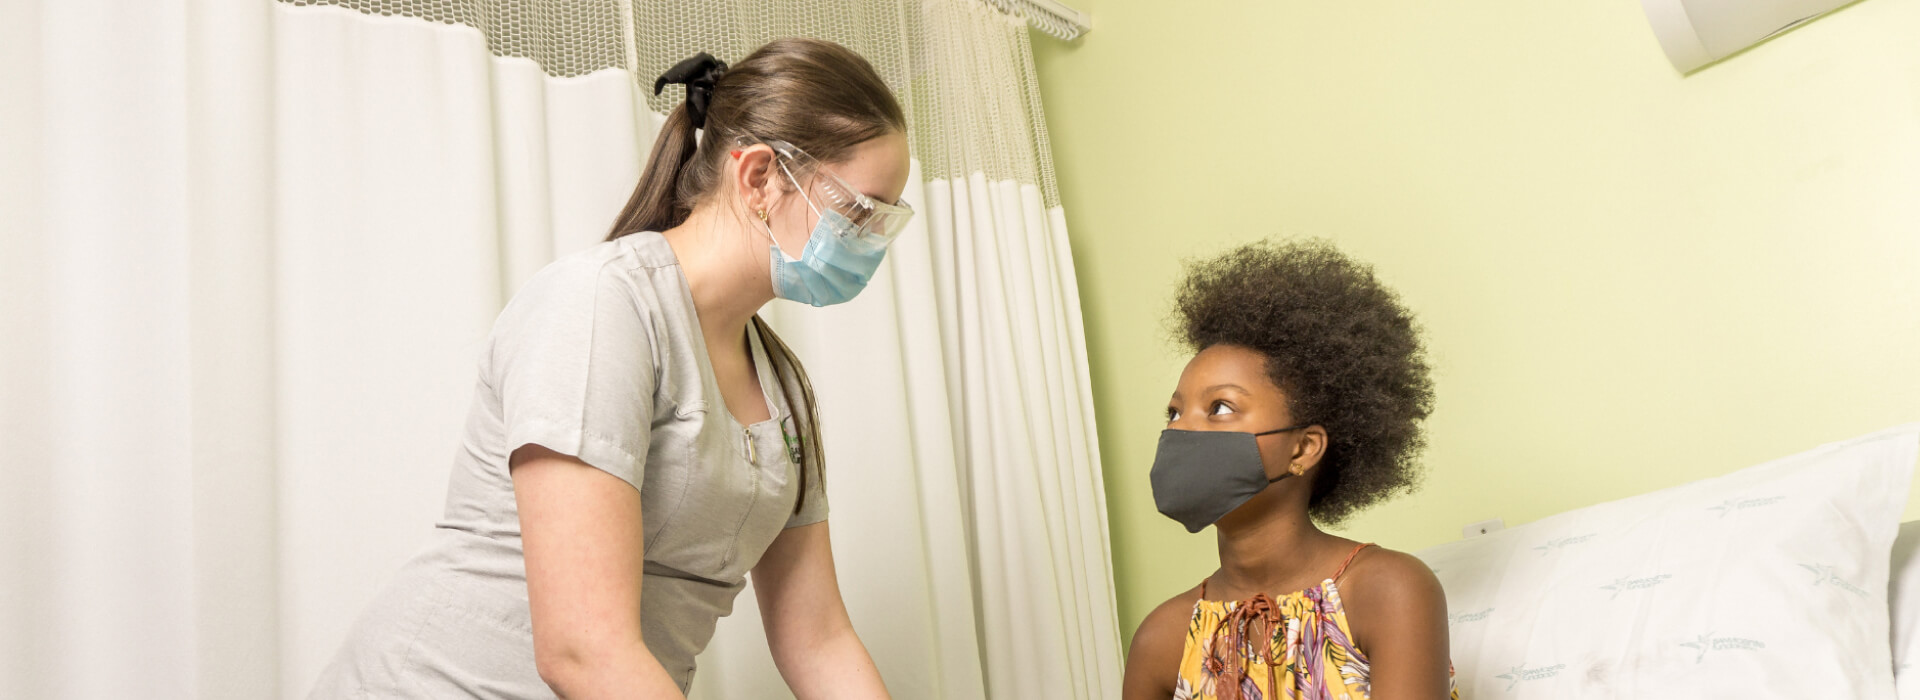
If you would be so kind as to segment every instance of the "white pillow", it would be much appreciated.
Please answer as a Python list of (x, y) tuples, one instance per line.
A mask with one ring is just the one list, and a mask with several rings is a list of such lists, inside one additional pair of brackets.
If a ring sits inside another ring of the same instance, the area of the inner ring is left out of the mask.
[(1892, 649), (1898, 698), (1902, 700), (1920, 700), (1920, 669), (1920, 644), (1916, 644), (1916, 628), (1920, 628), (1920, 557), (1915, 556), (1920, 550), (1920, 520), (1900, 525), (1891, 556), (1890, 604), (1892, 625)]
[(1447, 591), (1453, 657), (1462, 698), (1894, 698), (1887, 601), (1889, 558), (1920, 444), (1920, 424), (1911, 424), (1773, 461), (1727, 475), (1553, 516), (1522, 526), (1420, 551)]

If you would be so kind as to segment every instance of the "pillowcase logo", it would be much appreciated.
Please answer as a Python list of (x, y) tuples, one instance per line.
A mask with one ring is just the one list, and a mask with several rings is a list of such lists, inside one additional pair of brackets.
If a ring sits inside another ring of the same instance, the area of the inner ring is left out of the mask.
[(1672, 578), (1671, 574), (1660, 574), (1654, 576), (1639, 578), (1632, 578), (1624, 577), (1616, 579), (1613, 583), (1599, 587), (1603, 590), (1611, 590), (1613, 593), (1609, 600), (1617, 599), (1619, 595), (1627, 591), (1643, 590), (1652, 588), (1659, 585)]
[(1695, 640), (1681, 643), (1680, 646), (1696, 650), (1696, 664), (1702, 663), (1709, 653), (1736, 650), (1757, 650), (1764, 649), (1766, 645), (1757, 640), (1735, 637), (1714, 637), (1711, 633), (1699, 635)]
[(1493, 608), (1489, 608), (1475, 613), (1462, 613), (1458, 614), (1452, 613), (1448, 615), (1450, 627), (1459, 624), (1483, 621), (1487, 619), (1495, 609)]
[(1543, 544), (1532, 548), (1543, 556), (1573, 545), (1583, 544), (1596, 538), (1598, 534), (1585, 534), (1587, 535), (1571, 536), (1550, 540)]
[(1786, 500), (1786, 496), (1772, 496), (1770, 497), (1743, 499), (1729, 499), (1718, 505), (1708, 507), (1707, 510), (1717, 512), (1719, 517), (1724, 518), (1733, 512), (1774, 505)]
[(1550, 666), (1530, 668), (1523, 664), (1512, 668), (1506, 673), (1498, 675), (1495, 678), (1509, 680), (1506, 690), (1510, 691), (1523, 682), (1530, 682), (1554, 678), (1567, 667), (1563, 663)]
[(1830, 584), (1831, 586), (1863, 598), (1868, 597), (1868, 593), (1865, 589), (1839, 577), (1833, 566), (1825, 564), (1799, 564), (1800, 567), (1807, 570), (1815, 575), (1813, 586), (1817, 588), (1825, 584)]

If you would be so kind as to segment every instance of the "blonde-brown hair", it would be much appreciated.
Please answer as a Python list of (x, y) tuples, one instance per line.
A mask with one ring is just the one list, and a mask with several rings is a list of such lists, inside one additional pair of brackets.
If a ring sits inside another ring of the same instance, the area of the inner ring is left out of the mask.
[[(878, 73), (863, 57), (839, 44), (817, 39), (794, 38), (771, 41), (728, 69), (713, 85), (702, 124), (698, 126), (686, 103), (672, 110), (653, 148), (636, 189), (614, 223), (607, 240), (643, 231), (665, 231), (684, 222), (698, 203), (717, 191), (726, 153), (742, 138), (788, 141), (825, 163), (839, 162), (862, 142), (907, 128), (903, 110)], [(762, 333), (773, 360), (770, 367), (790, 398), (799, 390), (800, 405), (790, 405), (799, 437), (799, 511), (812, 485), (824, 493), (824, 469), (815, 396), (808, 377), (797, 356), (757, 315), (748, 331)]]
[[(697, 203), (716, 190), (727, 152), (743, 137), (781, 140), (793, 144), (824, 163), (838, 162), (860, 143), (906, 128), (905, 113), (875, 69), (860, 55), (836, 43), (815, 39), (794, 38), (771, 41), (731, 67), (714, 83), (702, 125), (697, 126), (684, 103), (670, 113), (633, 194), (611, 229), (608, 240), (641, 231), (665, 231), (685, 221)], [(696, 126), (705, 133), (696, 139)]]

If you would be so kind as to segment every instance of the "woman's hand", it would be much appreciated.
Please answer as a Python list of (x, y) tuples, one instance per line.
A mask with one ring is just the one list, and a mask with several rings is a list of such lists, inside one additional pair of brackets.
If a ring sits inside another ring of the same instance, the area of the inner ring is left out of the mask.
[(639, 613), (643, 566), (643, 530), (639, 492), (630, 485), (575, 458), (530, 444), (513, 452), (511, 470), (522, 536), (538, 675), (561, 697), (576, 700), (599, 698), (684, 700), (678, 686), (643, 643)]
[(887, 700), (889, 696), (868, 652), (853, 630), (839, 591), (826, 521), (783, 530), (750, 573), (772, 655), (784, 680), (799, 700)]

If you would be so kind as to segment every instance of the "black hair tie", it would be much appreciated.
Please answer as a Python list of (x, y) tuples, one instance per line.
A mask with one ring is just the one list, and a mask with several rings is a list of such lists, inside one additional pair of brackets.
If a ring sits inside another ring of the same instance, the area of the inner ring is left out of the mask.
[(659, 95), (666, 84), (681, 84), (686, 86), (686, 107), (693, 126), (697, 128), (704, 128), (707, 112), (715, 85), (728, 69), (728, 64), (705, 52), (701, 52), (676, 64), (658, 77), (654, 84), (654, 94)]

